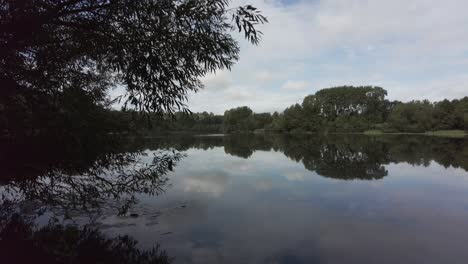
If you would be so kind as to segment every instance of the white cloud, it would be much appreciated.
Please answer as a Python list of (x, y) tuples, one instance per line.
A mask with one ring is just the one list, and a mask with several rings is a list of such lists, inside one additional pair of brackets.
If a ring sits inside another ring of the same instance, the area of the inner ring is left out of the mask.
[(426, 80), (413, 85), (393, 85), (394, 89), (390, 98), (402, 101), (429, 99), (433, 101), (439, 101), (445, 99), (454, 99), (461, 98), (468, 95), (468, 74), (462, 74), (453, 76), (445, 78)]
[(228, 88), (232, 83), (229, 72), (225, 70), (224, 71), (220, 71), (214, 74), (209, 74), (202, 79), (203, 85), (204, 83), (204, 88), (208, 90), (223, 90)]
[(281, 88), (285, 90), (303, 90), (309, 86), (308, 82), (304, 81), (288, 81), (284, 83)]
[(276, 79), (278, 76), (269, 71), (265, 70), (261, 70), (263, 71), (258, 71), (255, 75), (255, 80), (259, 82), (268, 82)]
[(204, 90), (191, 96), (189, 101), (191, 110), (196, 112), (203, 111), (210, 111), (216, 113), (222, 113), (226, 110), (240, 106), (249, 106), (254, 112), (266, 112), (281, 111), (292, 104), (302, 102), (305, 95), (310, 94), (306, 91), (291, 91), (286, 94), (281, 90), (276, 89), (274, 90), (265, 89), (260, 86), (233, 86), (223, 91), (210, 91)]
[[(445, 98), (454, 98), (468, 95), (468, 78), (466, 74), (468, 67), (468, 17), (465, 13), (468, 7), (468, 1), (456, 0), (441, 1), (435, 0), (390, 0), (341, 0), (299, 1), (291, 6), (276, 0), (233, 0), (233, 6), (251, 4), (258, 7), (269, 19), (270, 23), (260, 28), (264, 33), (263, 39), (259, 46), (251, 46), (239, 36), (241, 46), (240, 61), (234, 67), (232, 72), (223, 72), (218, 85), (208, 85), (206, 90), (190, 97), (189, 105), (196, 111), (203, 110), (221, 113), (226, 109), (242, 105), (248, 105), (255, 111), (265, 111), (280, 110), (293, 103), (302, 101), (302, 97), (323, 88), (346, 84), (355, 85), (379, 85), (388, 90), (388, 98), (406, 101), (417, 99), (439, 100)], [(223, 87), (216, 90), (209, 87)]]

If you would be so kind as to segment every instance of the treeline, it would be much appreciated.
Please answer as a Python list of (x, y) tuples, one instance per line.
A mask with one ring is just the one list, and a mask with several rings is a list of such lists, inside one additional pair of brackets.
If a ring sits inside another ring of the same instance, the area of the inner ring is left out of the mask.
[(387, 91), (380, 87), (366, 86), (357, 87), (349, 86), (324, 89), (304, 98), (301, 104), (295, 104), (287, 108), (283, 112), (265, 113), (255, 113), (247, 106), (238, 107), (225, 111), (224, 115), (216, 115), (208, 112), (196, 113), (177, 112), (173, 114), (144, 114), (133, 111), (118, 111), (102, 105), (97, 105), (80, 91), (70, 90), (62, 96), (67, 103), (60, 106), (45, 104), (45, 100), (39, 100), (37, 104), (25, 104), (20, 100), (9, 99), (5, 102), (0, 120), (0, 131), (3, 137), (7, 136), (7, 141), (11, 141), (13, 136), (22, 138), (40, 134), (55, 137), (71, 136), (78, 141), (87, 136), (105, 135), (110, 133), (121, 134), (127, 133), (149, 135), (168, 132), (215, 133), (260, 132), (284, 132), (341, 133), (352, 133), (376, 130), (389, 133), (398, 132), (420, 133), (441, 130), (468, 130), (468, 97), (449, 101), (431, 102), (427, 100), (406, 102), (392, 101), (386, 99)]
[[(440, 130), (468, 130), (468, 97), (452, 100), (444, 100), (439, 102), (419, 101), (404, 102), (386, 100), (387, 91), (381, 87), (367, 86), (342, 86), (331, 88), (323, 89), (312, 95), (306, 96), (301, 104), (295, 104), (287, 108), (283, 112), (265, 113), (255, 113), (247, 106), (238, 107), (225, 111), (224, 115), (216, 115), (207, 112), (190, 114), (180, 113), (163, 116), (150, 116), (142, 123), (138, 123), (132, 113), (115, 111), (113, 120), (119, 120), (120, 130), (141, 131), (141, 127), (148, 127), (145, 132), (200, 132), (223, 133), (248, 132), (303, 132), (326, 133), (343, 133), (364, 132), (370, 130), (378, 130), (384, 132), (406, 132), (417, 133)], [(141, 126), (148, 123), (150, 126)]]
[(285, 132), (303, 131), (308, 132), (362, 132), (374, 129), (384, 132), (411, 132), (415, 133), (439, 130), (468, 130), (468, 97), (451, 101), (447, 100), (432, 103), (427, 100), (421, 101), (413, 101), (405, 103), (397, 101), (390, 101), (385, 98), (387, 91), (380, 87), (366, 86), (362, 87), (345, 86), (320, 90), (316, 94), (305, 97), (302, 104), (296, 104), (287, 108), (283, 113), (276, 115), (271, 126), (265, 128), (272, 131)]

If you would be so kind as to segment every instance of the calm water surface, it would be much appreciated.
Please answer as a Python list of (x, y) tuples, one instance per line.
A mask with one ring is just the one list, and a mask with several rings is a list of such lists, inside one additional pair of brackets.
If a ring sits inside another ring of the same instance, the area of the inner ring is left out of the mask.
[[(137, 145), (143, 154), (138, 162), (144, 164), (150, 163), (154, 153), (160, 155), (169, 149), (180, 156), (167, 173), (163, 192), (155, 196), (134, 189), (136, 202), (121, 216), (109, 209), (100, 212), (95, 224), (108, 236), (128, 234), (138, 241), (139, 248), (149, 248), (157, 243), (174, 259), (174, 263), (468, 263), (468, 140), (419, 136), (349, 136), (339, 135), (326, 137), (278, 135), (229, 135), (225, 136), (175, 136), (140, 140), (129, 145)], [(86, 214), (74, 212), (74, 218), (84, 219)]]

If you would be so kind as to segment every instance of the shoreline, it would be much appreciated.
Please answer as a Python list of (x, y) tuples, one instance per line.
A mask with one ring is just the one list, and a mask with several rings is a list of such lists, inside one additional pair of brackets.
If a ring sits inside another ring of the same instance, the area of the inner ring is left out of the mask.
[(327, 133), (309, 132), (264, 132), (266, 131), (258, 132), (241, 132), (243, 131), (229, 133), (209, 132), (203, 132), (181, 131), (170, 131), (162, 133), (158, 133), (152, 136), (145, 135), (143, 138), (152, 138), (156, 136), (181, 135), (206, 136), (221, 136), (241, 134), (275, 134), (282, 135), (280, 134), (303, 135), (324, 135), (322, 136), (331, 135), (364, 135), (369, 136), (392, 135), (408, 135), (431, 136), (440, 137), (459, 138), (463, 138), (468, 137), (468, 132), (459, 130), (441, 130), (439, 131), (415, 132), (389, 132), (375, 131), (353, 132), (331, 132)]

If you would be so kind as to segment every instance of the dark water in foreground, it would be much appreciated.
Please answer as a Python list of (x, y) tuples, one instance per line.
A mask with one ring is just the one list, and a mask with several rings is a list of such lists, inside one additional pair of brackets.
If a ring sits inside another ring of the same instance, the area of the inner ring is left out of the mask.
[(45, 213), (33, 221), (44, 226), (53, 216), (80, 226), (94, 219), (93, 226), (109, 237), (126, 234), (138, 241), (138, 248), (145, 249), (157, 244), (177, 263), (468, 263), (468, 139), (454, 139), (423, 136), (349, 136), (339, 135), (326, 137), (279, 135), (231, 135), (227, 136), (184, 136), (137, 140), (126, 143), (126, 147), (115, 152), (98, 153), (86, 162), (50, 162), (36, 173), (11, 165), (6, 172), (10, 175), (0, 182), (13, 210), (31, 216), (40, 208)]

